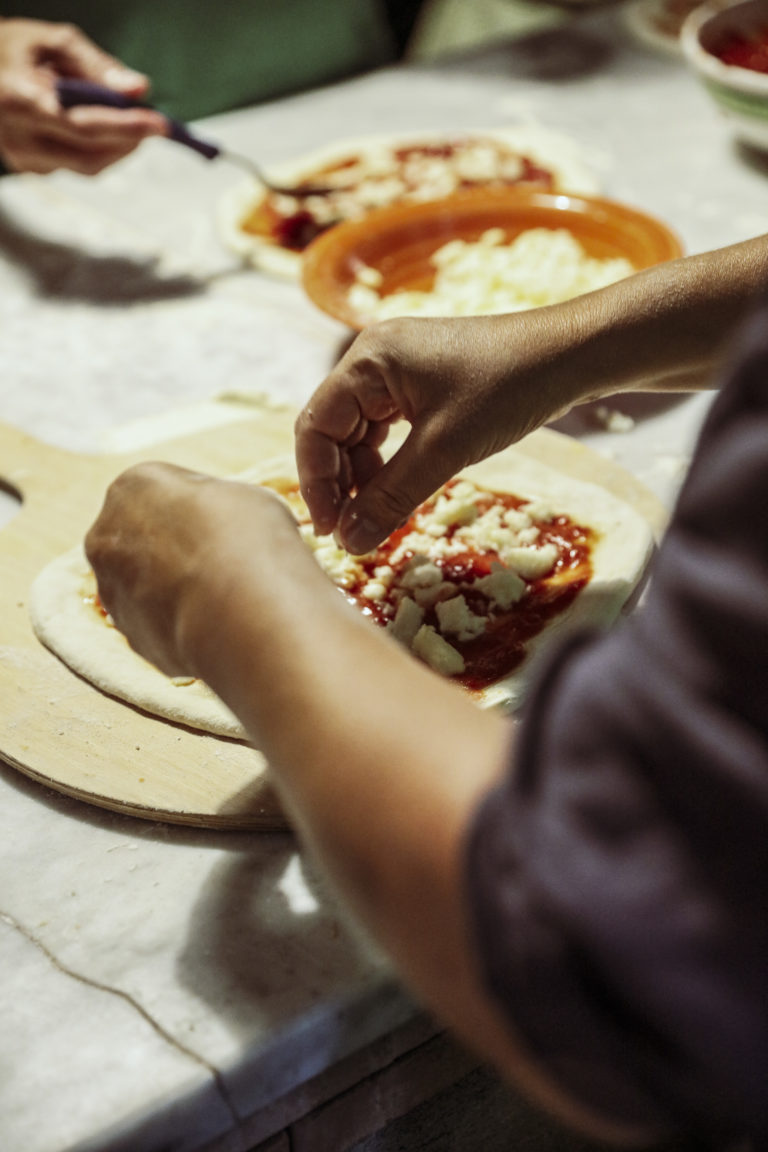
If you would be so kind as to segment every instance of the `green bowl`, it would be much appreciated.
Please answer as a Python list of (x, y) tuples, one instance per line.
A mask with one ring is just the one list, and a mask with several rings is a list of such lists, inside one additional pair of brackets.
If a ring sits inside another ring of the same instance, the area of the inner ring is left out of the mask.
[(764, 0), (745, 0), (728, 6), (721, 3), (710, 3), (696, 9), (688, 16), (682, 27), (680, 40), (684, 57), (727, 120), (735, 137), (744, 143), (763, 151), (768, 151), (768, 74), (724, 63), (714, 52), (727, 32), (738, 32), (748, 37), (759, 33), (768, 34), (768, 3)]

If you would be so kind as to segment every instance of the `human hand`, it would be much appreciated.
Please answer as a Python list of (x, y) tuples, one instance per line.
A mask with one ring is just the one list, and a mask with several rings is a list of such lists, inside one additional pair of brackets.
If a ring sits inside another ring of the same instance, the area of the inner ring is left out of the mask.
[(280, 566), (279, 548), (291, 545), (304, 552), (293, 518), (281, 500), (265, 488), (217, 479), (166, 464), (148, 463), (127, 470), (110, 485), (101, 513), (87, 535), (84, 547), (96, 576), (100, 600), (132, 647), (168, 675), (201, 675), (201, 651), (213, 632), (222, 632), (224, 610), (231, 607), (232, 591), (238, 575), (246, 569), (249, 593), (256, 596), (262, 614), (267, 615), (266, 590)]
[[(397, 528), (416, 506), (461, 469), (495, 453), (571, 406), (567, 378), (550, 368), (555, 345), (552, 308), (511, 315), (454, 319), (396, 319), (373, 325), (363, 331), (301, 412), (296, 425), (296, 455), (302, 492), (319, 535), (336, 531), (345, 548), (358, 555), (372, 549)], [(412, 427), (402, 447), (385, 464), (380, 451), (392, 424), (403, 417)]]
[(142, 99), (148, 87), (148, 79), (106, 54), (73, 25), (25, 19), (1, 19), (0, 24), (0, 154), (9, 170), (48, 173), (61, 167), (92, 176), (132, 152), (145, 137), (167, 134), (166, 120), (159, 112), (142, 108), (120, 109), (91, 106), (62, 109), (56, 93), (56, 81), (62, 77), (74, 77), (102, 84), (132, 98)]

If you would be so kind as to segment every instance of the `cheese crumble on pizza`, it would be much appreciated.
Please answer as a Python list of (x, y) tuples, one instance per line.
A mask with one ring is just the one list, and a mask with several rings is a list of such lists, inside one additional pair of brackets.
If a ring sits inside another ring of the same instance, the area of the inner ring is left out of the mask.
[(505, 493), (491, 491), (465, 479), (454, 479), (421, 505), (404, 525), (372, 553), (356, 558), (337, 545), (332, 535), (316, 538), (305, 505), (294, 483), (272, 484), (288, 501), (299, 524), (302, 537), (328, 575), (352, 603), (434, 669), (473, 690), (482, 689), (512, 672), (525, 657), (527, 642), (572, 602), (591, 575), (590, 552), (595, 533), (541, 503)]

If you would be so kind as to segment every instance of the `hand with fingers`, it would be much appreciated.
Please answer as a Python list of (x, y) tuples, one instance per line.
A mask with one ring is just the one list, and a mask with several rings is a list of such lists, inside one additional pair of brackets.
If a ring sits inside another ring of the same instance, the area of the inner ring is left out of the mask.
[[(86, 554), (96, 574), (101, 603), (135, 649), (169, 675), (197, 675), (190, 637), (208, 631), (211, 604), (231, 596), (231, 574), (242, 573), (244, 583), (255, 593), (261, 618), (268, 616), (278, 545), (286, 549), (288, 568), (295, 564), (294, 552), (311, 557), (301, 544), (294, 520), (283, 501), (271, 491), (260, 486), (217, 479), (165, 463), (147, 462), (124, 471), (110, 486), (101, 513), (85, 537)], [(270, 540), (272, 552), (260, 546), (265, 538)], [(252, 562), (257, 555), (264, 563)]]
[[(410, 515), (414, 508), (465, 466), (492, 455), (572, 405), (568, 389), (573, 378), (548, 365), (543, 349), (555, 347), (554, 330), (548, 339), (554, 309), (541, 309), (504, 317), (388, 320), (365, 329), (301, 412), (296, 425), (296, 455), (302, 492), (318, 534), (335, 532), (348, 551), (359, 555), (377, 546)], [(401, 447), (386, 462), (381, 451), (392, 424), (404, 418), (411, 429)]]
[[(372, 325), (361, 333), (300, 414), (296, 426), (296, 456), (302, 493), (318, 534), (334, 533), (350, 553), (362, 554), (377, 546), (441, 485), (466, 466), (492, 455), (579, 404), (625, 391), (683, 392), (713, 386), (714, 373), (727, 341), (757, 293), (765, 292), (768, 261), (768, 235), (654, 266), (608, 286), (558, 304), (510, 314), (447, 319), (398, 319)], [(386, 461), (382, 450), (393, 422), (403, 419), (411, 425), (403, 445)]]
[(142, 108), (119, 109), (93, 106), (63, 109), (56, 94), (56, 81), (64, 76), (101, 83), (131, 98), (142, 99), (149, 86), (148, 78), (128, 68), (96, 46), (76, 26), (29, 19), (1, 19), (0, 24), (0, 156), (9, 170), (47, 173), (63, 167), (85, 175), (95, 174), (129, 154), (148, 136), (167, 134), (166, 120), (159, 112)]

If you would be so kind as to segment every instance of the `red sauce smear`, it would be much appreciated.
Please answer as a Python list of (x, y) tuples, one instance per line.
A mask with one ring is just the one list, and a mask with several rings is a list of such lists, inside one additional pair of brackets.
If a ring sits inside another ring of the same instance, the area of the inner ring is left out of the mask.
[(90, 604), (99, 614), (103, 618), (105, 619), (110, 615), (104, 607), (99, 596), (98, 592), (84, 597), (85, 602)]
[(275, 238), (280, 246), (294, 251), (301, 252), (322, 232), (326, 230), (329, 225), (320, 225), (308, 210), (301, 210), (288, 216), (281, 216), (278, 212), (273, 212), (274, 220), (272, 231)]
[(713, 49), (713, 53), (725, 64), (748, 69), (762, 73), (768, 73), (768, 24), (755, 30), (753, 34), (749, 36), (736, 32), (726, 34)]
[[(446, 638), (464, 657), (465, 671), (452, 678), (471, 690), (480, 690), (510, 674), (525, 659), (528, 643), (573, 602), (592, 575), (591, 556), (594, 534), (563, 515), (546, 521), (535, 521), (539, 531), (537, 546), (553, 543), (558, 549), (558, 557), (552, 570), (542, 577), (526, 581), (527, 591), (521, 599), (505, 611), (491, 610), (489, 600), (479, 589), (473, 592), (471, 585), (478, 579), (490, 573), (494, 563), (502, 563), (496, 551), (470, 551), (434, 561), (442, 570), (443, 579), (455, 583), (472, 611), (489, 617), (486, 631), (472, 640), (460, 641), (452, 634)], [(359, 560), (366, 574), (356, 586), (342, 590), (349, 600), (380, 625), (385, 626), (392, 614), (390, 601), (372, 601), (361, 594), (367, 579), (374, 579), (374, 568), (390, 563), (390, 557), (405, 536), (414, 531), (417, 514), (431, 510), (435, 503), (433, 498), (418, 508), (409, 521), (374, 552)], [(485, 499), (478, 502), (479, 515), (494, 503), (509, 509), (524, 508), (526, 501), (510, 494), (489, 491)], [(432, 608), (425, 613), (424, 623), (439, 627), (436, 612)], [(413, 554), (408, 552), (400, 564), (404, 568)], [(456, 529), (448, 527), (445, 535), (451, 539)], [(445, 486), (444, 491), (450, 490), (455, 481)]]

